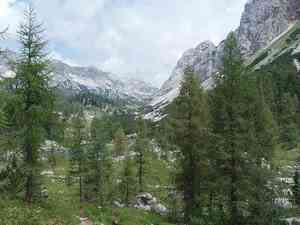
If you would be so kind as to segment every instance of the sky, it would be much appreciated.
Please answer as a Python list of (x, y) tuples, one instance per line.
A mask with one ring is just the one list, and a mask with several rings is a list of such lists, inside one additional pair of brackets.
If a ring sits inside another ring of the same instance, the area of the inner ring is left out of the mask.
[(48, 50), (54, 58), (61, 60), (72, 65), (87, 66), (93, 66), (105, 71), (111, 72), (123, 76), (129, 76), (147, 81), (159, 86), (169, 77), (178, 60), (187, 49), (197, 46), (201, 41), (210, 40), (217, 44), (225, 38), (228, 33), (238, 27), (240, 19), (246, 0), (0, 0), (0, 28), (9, 26), (9, 32), (8, 39), (0, 44), (10, 47), (14, 45), (16, 30), (23, 17), (23, 11), (30, 1), (36, 10), (39, 20), (43, 22), (46, 31), (45, 35), (49, 41)]

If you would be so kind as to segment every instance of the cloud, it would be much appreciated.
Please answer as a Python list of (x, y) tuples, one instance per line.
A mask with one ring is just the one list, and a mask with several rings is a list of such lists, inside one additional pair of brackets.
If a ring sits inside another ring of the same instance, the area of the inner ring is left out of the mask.
[(16, 28), (21, 17), (22, 12), (20, 6), (23, 3), (19, 2), (18, 4), (15, 0), (0, 0), (0, 30), (6, 28), (8, 25), (9, 27), (9, 31), (11, 34), (15, 34)]
[[(160, 84), (167, 79), (181, 54), (187, 49), (195, 46), (202, 41), (209, 39), (217, 43), (223, 39), (229, 31), (237, 27), (242, 10), (246, 0), (136, 0), (31, 0), (35, 6), (39, 17), (46, 25), (51, 51), (56, 52), (63, 58), (68, 59), (77, 64), (84, 65), (93, 65), (105, 70), (120, 74), (127, 74)], [(20, 8), (20, 3), (29, 0), (0, 0), (0, 22), (3, 17), (13, 21), (19, 20)]]

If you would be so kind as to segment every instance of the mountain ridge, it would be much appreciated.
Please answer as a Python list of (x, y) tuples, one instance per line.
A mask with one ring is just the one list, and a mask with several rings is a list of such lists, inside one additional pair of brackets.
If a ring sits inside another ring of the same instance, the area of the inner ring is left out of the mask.
[[(53, 59), (50, 64), (50, 69), (52, 70), (50, 82), (52, 86), (57, 88), (65, 93), (69, 95), (84, 92), (90, 92), (96, 94), (101, 94), (105, 93), (108, 98), (117, 99), (121, 99), (130, 102), (130, 104), (143, 104), (151, 99), (151, 98), (158, 89), (150, 84), (144, 81), (132, 78), (132, 79), (126, 78), (122, 79), (118, 76), (112, 73), (103, 71), (95, 67), (73, 66), (59, 60)], [(4, 79), (7, 78), (15, 76), (8, 64), (10, 59), (15, 58), (15, 53), (8, 51), (8, 57), (0, 57), (0, 78)]]
[[(300, 1), (294, 0), (249, 0), (246, 4), (242, 14), (239, 27), (234, 32), (237, 38), (243, 57), (246, 60), (255, 55), (260, 50), (266, 47), (281, 34), (285, 32), (296, 21), (300, 19)], [(202, 85), (206, 89), (212, 88), (213, 82), (213, 75), (217, 73), (222, 64), (222, 59), (224, 44), (224, 40), (218, 45), (213, 44), (211, 41), (204, 41), (195, 47), (184, 52), (182, 56), (178, 61), (169, 78), (162, 86), (159, 92), (154, 97), (150, 103), (145, 118), (157, 121), (162, 117), (161, 111), (178, 95), (185, 68), (191, 66), (198, 77)]]

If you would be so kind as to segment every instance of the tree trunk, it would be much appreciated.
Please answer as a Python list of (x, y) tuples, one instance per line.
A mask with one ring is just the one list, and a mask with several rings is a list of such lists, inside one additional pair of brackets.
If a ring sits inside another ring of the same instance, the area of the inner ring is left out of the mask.
[(143, 192), (143, 155), (140, 151), (139, 155), (140, 153), (139, 158), (139, 176), (138, 174), (139, 178), (139, 192)]
[[(34, 177), (33, 170), (33, 165), (34, 163), (32, 146), (29, 144), (27, 143), (30, 143), (28, 139), (30, 138), (26, 137), (25, 149), (26, 155), (25, 161), (27, 168), (28, 166), (26, 173), (26, 184), (25, 197), (25, 201), (30, 204), (32, 203), (33, 199), (33, 181)], [(29, 135), (28, 133), (27, 135)]]

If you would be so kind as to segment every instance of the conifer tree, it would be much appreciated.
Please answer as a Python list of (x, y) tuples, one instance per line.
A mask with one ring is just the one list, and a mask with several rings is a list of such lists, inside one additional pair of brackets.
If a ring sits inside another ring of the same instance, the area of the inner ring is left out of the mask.
[(299, 141), (299, 127), (297, 124), (297, 120), (299, 105), (298, 99), (296, 95), (292, 97), (289, 93), (285, 93), (281, 98), (280, 105), (279, 104), (280, 112), (279, 121), (281, 137), (281, 141), (285, 146), (287, 149), (291, 149), (296, 147)]
[(136, 186), (135, 188), (136, 183), (134, 167), (134, 163), (131, 158), (128, 151), (127, 150), (124, 163), (123, 170), (121, 175), (120, 190), (122, 197), (123, 201), (127, 207), (128, 207), (133, 196), (135, 192)]
[[(299, 207), (300, 205), (300, 170), (299, 165), (296, 169), (294, 176), (294, 184), (293, 191), (295, 202)], [(299, 164), (300, 158), (299, 160), (298, 158), (298, 166)]]
[(91, 127), (91, 145), (89, 149), (87, 154), (88, 158), (87, 165), (88, 169), (87, 176), (85, 180), (86, 198), (90, 200), (94, 200), (98, 202), (102, 206), (106, 205), (111, 200), (112, 190), (112, 176), (113, 172), (112, 161), (112, 155), (109, 148), (108, 148), (107, 144), (111, 142), (110, 123), (110, 119), (106, 117), (100, 118), (96, 117), (92, 120)]
[[(174, 101), (169, 112), (169, 119), (172, 126), (171, 132), (174, 132), (174, 136), (175, 142), (178, 147), (180, 152), (179, 163), (181, 171), (177, 178), (177, 184), (179, 189), (183, 191), (184, 203), (184, 215), (186, 224), (192, 224), (195, 216), (199, 213), (201, 214), (201, 205), (204, 201), (207, 189), (207, 184), (205, 181), (208, 168), (208, 156), (207, 158), (209, 139), (209, 112), (206, 95), (203, 91), (198, 80), (191, 69), (187, 68), (185, 72), (185, 78), (181, 86), (180, 94)], [(202, 200), (200, 204), (200, 199)]]
[[(228, 192), (228, 199), (224, 199), (227, 203), (228, 210), (224, 210), (228, 217), (228, 224), (244, 224), (246, 219), (243, 212), (246, 210), (250, 213), (249, 218), (256, 219), (256, 224), (261, 224), (267, 220), (267, 217), (257, 216), (257, 212), (271, 215), (266, 210), (271, 208), (271, 198), (267, 183), (270, 177), (270, 170), (272, 158), (272, 154), (275, 142), (276, 132), (273, 116), (269, 108), (264, 99), (261, 88), (257, 88), (256, 77), (248, 74), (243, 65), (243, 61), (236, 40), (235, 36), (232, 32), (225, 43), (223, 69), (216, 82), (216, 87), (212, 95), (213, 102), (212, 107), (214, 134), (217, 136), (215, 145), (220, 155), (219, 161), (220, 177), (222, 180), (223, 189)], [(265, 204), (269, 204), (267, 208)]]
[(137, 124), (137, 134), (136, 141), (134, 145), (134, 151), (136, 152), (137, 172), (138, 182), (138, 186), (139, 192), (143, 192), (144, 190), (145, 165), (146, 163), (147, 152), (149, 149), (149, 141), (147, 135), (147, 128), (146, 123), (143, 119), (139, 119)]
[(80, 201), (84, 201), (84, 195), (83, 188), (84, 182), (83, 184), (85, 174), (86, 164), (86, 143), (87, 137), (85, 124), (86, 124), (83, 113), (82, 109), (73, 117), (72, 122), (72, 133), (71, 142), (70, 157), (70, 161), (71, 165), (70, 172), (71, 177), (75, 177), (78, 178), (79, 190)]
[(119, 156), (126, 153), (127, 149), (126, 148), (128, 147), (127, 138), (122, 128), (119, 128), (114, 135), (114, 141), (113, 139), (114, 147), (114, 153), (117, 155), (115, 156)]
[(25, 13), (25, 18), (24, 23), (21, 24), (18, 31), (20, 47), (19, 56), (16, 63), (15, 70), (16, 75), (14, 80), (15, 84), (15, 94), (20, 104), (16, 105), (17, 119), (17, 127), (23, 132), (19, 137), (21, 140), (21, 146), (23, 154), (26, 183), (25, 186), (25, 198), (26, 202), (31, 203), (36, 197), (40, 196), (40, 184), (41, 180), (39, 178), (40, 173), (39, 150), (41, 144), (44, 140), (44, 125), (48, 115), (52, 112), (52, 107), (53, 98), (52, 91), (49, 85), (49, 62), (45, 50), (47, 42), (43, 39), (44, 31), (42, 25), (38, 23), (34, 9), (30, 7)]

